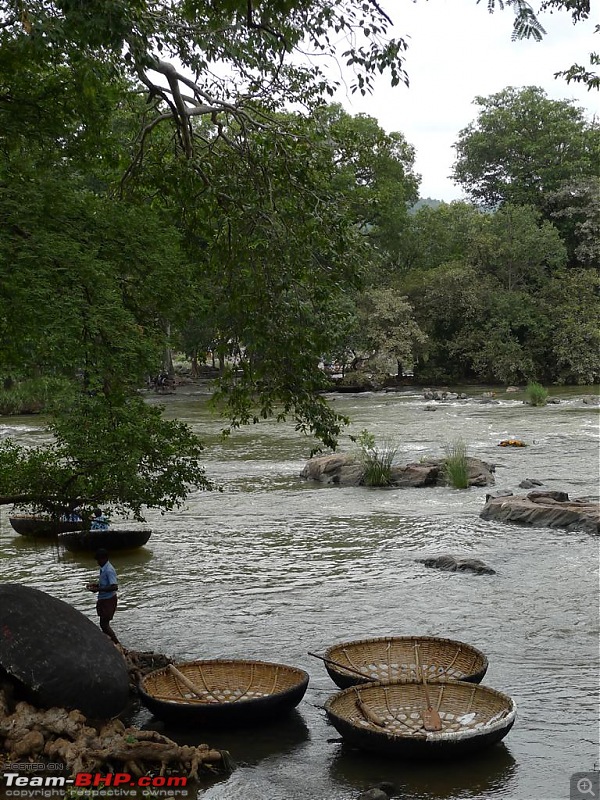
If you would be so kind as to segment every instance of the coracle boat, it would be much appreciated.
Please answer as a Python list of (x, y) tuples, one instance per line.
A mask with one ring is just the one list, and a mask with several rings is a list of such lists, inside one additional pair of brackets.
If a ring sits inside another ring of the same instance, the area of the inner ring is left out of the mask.
[(61, 533), (58, 537), (59, 544), (63, 545), (68, 550), (73, 552), (82, 551), (94, 551), (100, 548), (104, 548), (109, 551), (131, 549), (145, 545), (151, 537), (151, 530), (145, 529), (124, 529), (112, 528), (107, 530), (80, 530)]
[(81, 521), (66, 521), (55, 518), (35, 515), (22, 514), (10, 516), (9, 521), (13, 529), (19, 534), (24, 536), (49, 538), (56, 537), (59, 533), (80, 530), (85, 526), (85, 522)]
[(157, 717), (174, 724), (218, 726), (225, 724), (253, 724), (280, 716), (296, 707), (305, 694), (309, 680), (308, 673), (298, 668), (282, 664), (250, 660), (200, 660), (165, 667), (148, 674), (141, 679), (138, 687), (142, 703)]
[(478, 683), (483, 679), (488, 667), (488, 660), (480, 650), (464, 642), (438, 637), (403, 636), (374, 638), (340, 643), (328, 648), (323, 659), (330, 677), (341, 689), (370, 681), (387, 681), (420, 682), (422, 669), (428, 682), (450, 679)]
[(347, 688), (327, 700), (325, 708), (329, 720), (347, 742), (357, 747), (384, 755), (405, 758), (450, 758), (467, 754), (489, 747), (505, 737), (514, 723), (516, 715), (516, 705), (509, 696), (485, 686), (461, 681), (448, 680), (427, 686), (432, 706), (438, 712), (441, 723), (441, 730), (425, 730), (423, 716), (428, 707), (426, 687), (421, 683), (377, 682)]

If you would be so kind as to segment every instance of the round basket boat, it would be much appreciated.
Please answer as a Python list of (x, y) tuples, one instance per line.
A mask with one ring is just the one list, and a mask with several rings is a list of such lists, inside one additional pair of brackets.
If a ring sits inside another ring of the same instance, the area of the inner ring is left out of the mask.
[(105, 548), (110, 552), (116, 550), (132, 549), (145, 545), (151, 537), (151, 530), (145, 529), (115, 529), (105, 530), (86, 530), (72, 531), (59, 534), (58, 538), (59, 544), (63, 545), (67, 550), (75, 552), (80, 551), (94, 551), (100, 548)]
[(180, 664), (175, 667), (182, 677), (178, 676), (169, 666), (148, 674), (140, 681), (139, 688), (140, 697), (144, 705), (156, 716), (167, 721), (180, 724), (196, 724), (217, 726), (225, 724), (251, 724), (274, 718), (290, 711), (302, 700), (308, 686), (309, 676), (305, 671), (288, 665), (251, 660), (201, 660)]
[(450, 679), (478, 683), (483, 679), (488, 667), (488, 661), (485, 655), (477, 648), (459, 641), (436, 637), (385, 637), (345, 642), (334, 645), (326, 651), (325, 658), (337, 663), (325, 663), (329, 675), (341, 689), (369, 681), (389, 681), (418, 682), (422, 679), (417, 668), (417, 660), (428, 682)]
[(48, 538), (55, 537), (62, 532), (81, 530), (85, 524), (83, 521), (73, 522), (65, 521), (49, 517), (25, 515), (15, 515), (9, 517), (9, 521), (13, 529), (19, 534), (25, 536), (40, 537), (44, 537)]
[(423, 726), (423, 713), (427, 707), (425, 688), (421, 683), (378, 682), (368, 683), (343, 690), (328, 700), (324, 705), (328, 718), (346, 741), (360, 748), (384, 755), (407, 758), (444, 758), (471, 753), (493, 745), (505, 737), (515, 722), (516, 708), (514, 701), (506, 695), (488, 687), (461, 681), (448, 680), (428, 687), (432, 707), (438, 711), (442, 726), (440, 731), (425, 730)]

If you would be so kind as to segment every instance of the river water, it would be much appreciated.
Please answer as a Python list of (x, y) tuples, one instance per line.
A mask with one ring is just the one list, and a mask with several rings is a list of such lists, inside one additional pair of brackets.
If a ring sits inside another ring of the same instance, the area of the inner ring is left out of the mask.
[[(562, 800), (568, 798), (571, 774), (598, 769), (598, 564), (598, 538), (587, 533), (525, 528), (480, 520), (486, 488), (457, 491), (449, 488), (389, 490), (314, 485), (299, 478), (312, 444), (286, 424), (262, 423), (220, 439), (221, 421), (208, 411), (208, 390), (201, 386), (150, 402), (165, 402), (167, 414), (186, 421), (205, 438), (207, 472), (223, 491), (193, 493), (184, 508), (167, 514), (147, 514), (154, 532), (146, 548), (112, 557), (122, 590), (114, 627), (126, 648), (164, 652), (180, 660), (226, 657), (277, 661), (302, 667), (311, 674), (307, 695), (290, 718), (256, 730), (225, 732), (167, 730), (143, 708), (133, 707), (129, 718), (138, 725), (159, 728), (180, 741), (205, 742), (230, 752), (236, 768), (229, 775), (206, 779), (198, 791), (202, 800), (354, 800), (360, 791), (381, 781), (391, 781), (405, 800), (504, 798), (508, 800)], [(432, 635), (460, 639), (484, 650), (490, 661), (485, 683), (514, 697), (518, 711), (516, 725), (501, 744), (468, 760), (437, 764), (402, 763), (348, 750), (326, 720), (322, 704), (336, 690), (321, 662), (307, 655), (340, 641), (387, 635)], [(396, 443), (401, 463), (443, 453), (444, 446), (461, 437), (468, 445), (469, 454), (497, 464), (495, 489), (517, 489), (523, 478), (538, 478), (547, 488), (567, 490), (571, 497), (598, 495), (598, 409), (582, 403), (583, 389), (558, 394), (562, 403), (537, 409), (522, 404), (522, 396), (500, 395), (499, 405), (482, 405), (473, 400), (444, 404), (428, 403), (416, 392), (330, 396), (335, 408), (351, 417), (353, 435), (367, 427), (378, 439)], [(13, 533), (5, 507), (0, 513), (0, 579), (46, 589), (96, 620), (91, 596), (82, 587), (97, 571), (92, 556), (65, 553)], [(441, 553), (481, 558), (497, 571), (496, 576), (446, 573), (426, 568), (415, 559)], [(3, 419), (0, 434), (35, 443), (43, 435), (34, 418)], [(499, 440), (523, 438), (527, 448), (499, 448)], [(341, 449), (354, 447), (346, 436)]]

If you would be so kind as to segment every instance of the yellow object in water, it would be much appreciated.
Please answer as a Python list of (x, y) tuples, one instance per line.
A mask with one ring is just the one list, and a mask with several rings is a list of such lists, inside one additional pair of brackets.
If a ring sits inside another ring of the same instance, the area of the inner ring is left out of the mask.
[(506, 447), (527, 447), (526, 443), (521, 440), (513, 439), (508, 439), (506, 440), (502, 440), (499, 444), (499, 446)]

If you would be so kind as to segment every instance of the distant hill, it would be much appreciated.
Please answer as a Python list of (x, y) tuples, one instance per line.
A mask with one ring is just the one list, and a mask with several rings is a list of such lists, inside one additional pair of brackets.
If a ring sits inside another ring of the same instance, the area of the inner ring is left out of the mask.
[(435, 209), (439, 207), (444, 201), (439, 200), (427, 197), (429, 198), (421, 198), (409, 209), (409, 213), (414, 214), (420, 209), (424, 207), (429, 207)]

